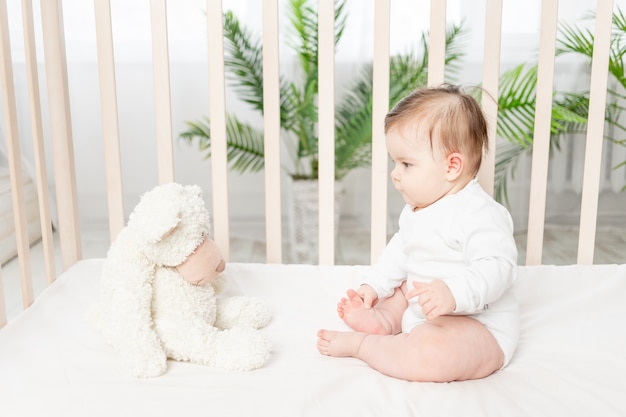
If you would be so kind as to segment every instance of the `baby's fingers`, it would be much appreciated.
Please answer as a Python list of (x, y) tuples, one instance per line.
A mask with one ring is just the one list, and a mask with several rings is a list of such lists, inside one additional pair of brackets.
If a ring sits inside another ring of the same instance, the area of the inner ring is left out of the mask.
[(416, 289), (412, 289), (405, 294), (405, 298), (408, 300), (419, 295), (418, 291)]
[(417, 282), (414, 281), (412, 284), (413, 284), (414, 288), (406, 292), (405, 298), (408, 300), (414, 297), (418, 296), (422, 294), (427, 290), (429, 284)]
[(365, 308), (367, 309), (371, 308), (375, 300), (375, 297), (369, 296), (371, 295), (366, 294), (363, 299), (363, 303)]

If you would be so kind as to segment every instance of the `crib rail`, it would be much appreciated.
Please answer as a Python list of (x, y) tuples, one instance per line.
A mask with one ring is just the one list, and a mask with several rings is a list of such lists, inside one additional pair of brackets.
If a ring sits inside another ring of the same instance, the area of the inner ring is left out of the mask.
[[(53, 150), (54, 179), (47, 178), (39, 79), (33, 25), (33, 6), (31, 0), (22, 0), (22, 8), (29, 96), (28, 116), (32, 120), (38, 190), (47, 278), (50, 284), (55, 276), (48, 183), (55, 183), (62, 268), (66, 269), (82, 258), (72, 126), (64, 36), (62, 0), (40, 1), (45, 70), (49, 132)], [(266, 257), (269, 263), (283, 263), (282, 238), (281, 191), (279, 93), (279, 0), (263, 0), (263, 41), (265, 169)], [(526, 264), (541, 264), (544, 228), (549, 146), (551, 95), (553, 83), (558, 0), (544, 0), (542, 4), (539, 55), (539, 74), (533, 150)], [(331, 265), (335, 262), (334, 217), (334, 113), (335, 107), (334, 0), (319, 0), (319, 17), (319, 264)], [(595, 43), (591, 79), (591, 97), (577, 263), (593, 264), (607, 76), (612, 0), (598, 0), (595, 21)], [(94, 0), (106, 182), (110, 236), (112, 241), (125, 223), (116, 73), (110, 0)], [(230, 252), (229, 208), (227, 173), (225, 73), (223, 60), (214, 58), (224, 55), (221, 1), (206, 0), (206, 13), (209, 65), (208, 70), (212, 149), (211, 165), (214, 236), (228, 260)], [(375, 0), (374, 6), (373, 117), (371, 196), (371, 259), (376, 260), (387, 240), (387, 208), (388, 164), (384, 143), (383, 120), (389, 106), (389, 86), (390, 0)], [(14, 89), (14, 59), (11, 55), (6, 0), (0, 0), (1, 84), (4, 119), (3, 132), (7, 145), (24, 308), (33, 303), (33, 296), (28, 239), (25, 225), (20, 146), (22, 132), (18, 132), (18, 112), (23, 111), (17, 104)], [(159, 183), (174, 181), (171, 94), (169, 66), (167, 0), (150, 0), (158, 178)], [(503, 0), (486, 0), (486, 18), (484, 50), (483, 87), (490, 97), (498, 97)], [(446, 1), (430, 0), (430, 44), (428, 62), (428, 83), (434, 86), (443, 82), (445, 70)], [(489, 191), (493, 190), (496, 143), (496, 123), (490, 123), (490, 148), (480, 172), (481, 185)], [(496, 101), (484, 100), (483, 106), (489, 121), (496, 121), (498, 109)], [(6, 322), (2, 282), (0, 278), (0, 327)]]

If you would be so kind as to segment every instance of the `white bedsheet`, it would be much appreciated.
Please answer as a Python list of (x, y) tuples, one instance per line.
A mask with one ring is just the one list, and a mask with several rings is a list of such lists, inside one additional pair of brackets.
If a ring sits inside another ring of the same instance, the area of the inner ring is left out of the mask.
[(229, 264), (227, 270), (230, 282), (227, 292), (258, 296), (270, 305), (274, 315), (272, 323), (264, 330), (274, 345), (272, 360), (264, 367), (251, 372), (228, 372), (191, 364), (170, 361), (165, 376), (141, 381), (129, 377), (117, 366), (116, 357), (84, 319), (84, 312), (97, 296), (97, 285), (102, 259), (80, 261), (60, 277), (29, 309), (0, 331), (0, 417), (41, 416), (324, 416), (626, 416), (626, 265), (564, 266), (522, 267), (516, 289), (521, 302), (522, 328), (520, 345), (509, 367), (482, 380), (448, 383), (411, 383), (381, 375), (358, 360), (323, 357), (315, 348), (318, 328), (347, 329), (335, 313), (337, 301), (354, 282), (360, 267), (339, 266), (329, 267), (287, 265)]

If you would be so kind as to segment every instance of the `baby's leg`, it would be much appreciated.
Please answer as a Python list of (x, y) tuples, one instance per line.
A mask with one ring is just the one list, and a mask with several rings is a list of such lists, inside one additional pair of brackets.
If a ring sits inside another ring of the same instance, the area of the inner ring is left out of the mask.
[(320, 353), (327, 356), (340, 357), (358, 357), (358, 353), (360, 346), (367, 334), (362, 332), (340, 332), (324, 330), (320, 330), (317, 334), (318, 338), (317, 346)]
[(491, 374), (502, 366), (504, 356), (494, 337), (482, 324), (475, 320), (464, 316), (443, 316), (415, 327), (410, 334), (403, 333), (396, 335), (372, 335), (361, 333), (322, 331), (318, 333), (318, 348), (322, 354), (333, 356), (348, 356), (361, 359), (373, 368), (386, 375), (411, 381), (423, 381), (442, 382), (482, 378)]
[(348, 290), (347, 294), (349, 298), (342, 298), (337, 308), (339, 315), (347, 325), (355, 331), (364, 333), (385, 335), (396, 334), (401, 331), (401, 324), (402, 316), (408, 304), (404, 295), (406, 288), (406, 283), (404, 283), (401, 288), (397, 288), (392, 296), (380, 301), (371, 308), (365, 308), (362, 300), (354, 290)]

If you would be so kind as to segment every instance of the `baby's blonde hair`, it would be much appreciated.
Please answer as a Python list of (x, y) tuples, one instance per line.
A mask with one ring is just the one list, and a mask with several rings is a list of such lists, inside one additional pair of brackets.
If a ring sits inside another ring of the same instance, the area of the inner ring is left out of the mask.
[(439, 87), (417, 89), (398, 102), (385, 118), (384, 128), (386, 133), (395, 128), (404, 128), (425, 129), (429, 137), (431, 149), (435, 149), (433, 145), (433, 133), (437, 135), (439, 148), (447, 155), (457, 151), (467, 158), (468, 167), (473, 176), (477, 175), (482, 159), (483, 152), (487, 150), (488, 143), (487, 124), (484, 114), (478, 102), (471, 96), (462, 91), (459, 86), (446, 84)]

